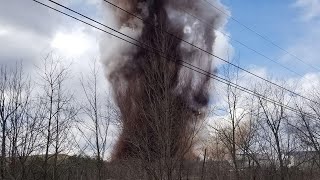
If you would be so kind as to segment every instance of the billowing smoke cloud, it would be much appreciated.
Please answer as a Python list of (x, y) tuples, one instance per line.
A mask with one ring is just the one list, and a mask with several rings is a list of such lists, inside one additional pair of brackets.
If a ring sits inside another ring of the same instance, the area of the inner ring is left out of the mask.
[[(192, 144), (190, 136), (195, 123), (205, 116), (209, 98), (210, 78), (182, 66), (177, 61), (183, 60), (208, 72), (212, 72), (212, 57), (205, 53), (166, 33), (169, 32), (207, 51), (212, 52), (216, 36), (213, 28), (204, 25), (183, 11), (187, 11), (199, 17), (218, 28), (224, 23), (224, 19), (219, 12), (201, 0), (114, 0), (115, 4), (141, 17), (148, 23), (144, 23), (138, 19), (118, 9), (113, 9), (117, 20), (116, 24), (119, 30), (135, 38), (144, 44), (160, 51), (160, 55), (132, 45), (120, 46), (107, 56), (103, 57), (108, 74), (108, 78), (113, 88), (115, 100), (121, 112), (122, 131), (113, 154), (114, 159), (133, 157), (154, 158), (161, 158), (163, 152), (167, 152), (172, 156), (179, 154), (191, 154), (184, 150)], [(222, 8), (221, 4), (216, 0), (209, 1)]]

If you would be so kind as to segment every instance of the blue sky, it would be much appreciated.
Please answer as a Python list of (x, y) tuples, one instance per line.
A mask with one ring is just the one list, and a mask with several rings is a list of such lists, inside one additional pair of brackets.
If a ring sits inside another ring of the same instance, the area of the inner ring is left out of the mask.
[[(277, 0), (259, 1), (249, 0), (243, 1), (223, 0), (224, 4), (230, 9), (233, 17), (271, 40), (281, 47), (305, 61), (309, 64), (319, 67), (319, 61), (311, 54), (318, 53), (318, 52), (307, 52), (295, 49), (303, 43), (306, 47), (313, 47), (317, 42), (316, 46), (319, 47), (318, 43), (320, 39), (319, 33), (314, 31), (314, 29), (319, 28), (319, 17), (320, 13), (315, 12), (314, 15), (308, 15), (312, 6), (319, 6), (320, 1), (314, 0), (304, 0), (305, 2), (301, 4), (299, 1), (287, 0)], [(299, 61), (285, 52), (276, 47), (245, 28), (238, 23), (230, 19), (227, 25), (227, 29), (233, 38), (240, 41), (264, 54), (274, 60), (276, 60), (280, 63), (298, 73), (303, 75), (307, 73), (314, 72), (315, 70), (304, 64)], [(239, 61), (241, 65), (246, 67), (257, 66), (266, 68), (273, 76), (288, 78), (286, 77), (298, 76), (270, 61), (233, 41), (230, 41), (235, 50), (235, 57), (239, 57)], [(310, 48), (310, 51), (315, 49)], [(311, 38), (313, 40), (307, 40)]]
[[(5, 3), (0, 9), (0, 39), (4, 44), (0, 50), (0, 55), (1, 59), (34, 59), (47, 51), (54, 50), (63, 57), (79, 60), (73, 60), (85, 68), (86, 59), (95, 58), (99, 57), (99, 42), (101, 37), (98, 32), (87, 26), (42, 7), (31, 1), (26, 1), (12, 0)], [(313, 66), (320, 67), (320, 62), (318, 58), (320, 55), (320, 0), (270, 0), (266, 1), (246, 0), (241, 1), (229, 0), (222, 0), (222, 2), (230, 11), (233, 17), (251, 28), (269, 38), (277, 44), (305, 61)], [(281, 64), (304, 76), (311, 73), (319, 73), (318, 70), (313, 69), (300, 62), (293, 57), (285, 53), (246, 29), (242, 26), (230, 19), (229, 20), (224, 31), (230, 35), (233, 39), (237, 40), (258, 51)], [(234, 51), (233, 56), (242, 66), (255, 72), (259, 71), (263, 71), (268, 75), (283, 79), (294, 78), (301, 78), (278, 65), (251, 51), (232, 40), (224, 40), (218, 43), (220, 53), (227, 53), (231, 47)], [(103, 7), (108, 6), (101, 0), (68, 0), (68, 1), (56, 0), (78, 10), (83, 13), (95, 18), (102, 20), (103, 15), (107, 12)], [(30, 43), (36, 40), (38, 43), (31, 46), (27, 46), (23, 43), (19, 43), (19, 39), (23, 39), (26, 44)], [(232, 47), (225, 44), (230, 42)], [(43, 2), (48, 3), (46, 0), (40, 0)], [(110, 22), (107, 18), (104, 21)]]

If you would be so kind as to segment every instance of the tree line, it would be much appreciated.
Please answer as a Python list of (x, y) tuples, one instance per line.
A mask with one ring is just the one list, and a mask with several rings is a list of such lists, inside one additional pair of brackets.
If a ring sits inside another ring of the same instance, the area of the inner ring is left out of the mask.
[(102, 179), (103, 169), (102, 165), (106, 151), (109, 146), (108, 136), (108, 132), (109, 125), (116, 115), (115, 109), (111, 107), (111, 102), (106, 98), (102, 99), (105, 92), (98, 90), (98, 79), (97, 75), (99, 71), (96, 63), (92, 63), (90, 74), (79, 79), (79, 92), (81, 91), (84, 96), (80, 102), (75, 99), (76, 92), (72, 92), (69, 85), (71, 76), (70, 65), (65, 65), (51, 54), (49, 54), (37, 65), (32, 73), (25, 73), (23, 62), (18, 62), (0, 65), (0, 108), (1, 142), (0, 179), (77, 179)]
[[(158, 131), (156, 135), (163, 148), (158, 151), (160, 159), (149, 159), (141, 156), (152, 153), (150, 148), (146, 147), (148, 138), (142, 142), (134, 142), (138, 150), (142, 149), (140, 154), (137, 150), (135, 158), (115, 161), (106, 156), (111, 147), (112, 142), (110, 128), (115, 127), (120, 130), (122, 125), (120, 112), (113, 102), (109, 92), (101, 89), (99, 79), (100, 69), (96, 61), (90, 65), (91, 72), (78, 79), (79, 88), (75, 91), (71, 89), (69, 84), (72, 77), (71, 68), (49, 54), (41, 62), (32, 75), (25, 70), (23, 63), (0, 64), (0, 142), (1, 146), (0, 169), (0, 178), (17, 180), (34, 179), (54, 180), (63, 179), (153, 179), (157, 180), (186, 179), (236, 179), (277, 179), (281, 180), (294, 179), (318, 179), (320, 164), (320, 94), (316, 87), (307, 94), (312, 101), (301, 98), (289, 93), (284, 89), (259, 81), (249, 83), (250, 89), (275, 101), (271, 102), (263, 98), (250, 95), (229, 84), (220, 87), (214, 84), (213, 97), (220, 100), (208, 108), (208, 114), (203, 122), (195, 122), (189, 130), (190, 134), (186, 138), (184, 147), (178, 155), (172, 157), (168, 151), (172, 145), (170, 124), (175, 122), (166, 121), (165, 114), (174, 114), (174, 109), (167, 110), (164, 103), (161, 109), (162, 114), (154, 113), (144, 115), (161, 119), (149, 125)], [(229, 81), (240, 85), (247, 81), (237, 69), (227, 66), (221, 72)], [(194, 154), (185, 155), (192, 147)], [(288, 87), (288, 83), (282, 82), (281, 86)], [(76, 96), (81, 93), (81, 100)], [(289, 106), (295, 108), (290, 110)]]
[[(215, 169), (218, 169), (227, 164), (228, 169), (218, 173), (212, 171), (211, 176), (215, 179), (279, 179), (283, 180), (290, 179), (319, 179), (319, 167), (320, 154), (319, 147), (320, 103), (318, 87), (309, 88), (307, 92), (302, 91), (301, 85), (269, 78), (272, 82), (277, 82), (281, 87), (265, 82), (251, 80), (249, 84), (245, 77), (238, 69), (227, 66), (223, 69), (222, 73), (228, 80), (238, 85), (244, 86), (246, 84), (257, 94), (263, 96), (253, 96), (246, 93), (229, 84), (223, 87), (220, 104), (215, 106), (215, 111), (220, 120), (210, 125), (211, 135), (205, 142), (209, 151), (208, 157), (212, 162)], [(287, 91), (287, 89), (303, 92), (304, 98)]]

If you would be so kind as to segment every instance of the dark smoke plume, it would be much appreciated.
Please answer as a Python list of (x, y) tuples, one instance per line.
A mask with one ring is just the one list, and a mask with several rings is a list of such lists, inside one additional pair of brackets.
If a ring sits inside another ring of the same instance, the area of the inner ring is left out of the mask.
[[(162, 56), (137, 47), (128, 45), (112, 53), (105, 62), (109, 73), (108, 78), (113, 88), (115, 100), (121, 112), (122, 131), (113, 153), (113, 158), (118, 159), (134, 157), (149, 159), (160, 158), (164, 156), (175, 156), (179, 154), (192, 154), (191, 149), (185, 148), (192, 146), (190, 135), (194, 126), (200, 119), (204, 118), (209, 100), (209, 92), (210, 78), (197, 73), (176, 63), (175, 60), (183, 60), (208, 72), (212, 72), (212, 57), (200, 51), (172, 36), (168, 35), (165, 31), (169, 32), (212, 53), (216, 36), (212, 27), (205, 26), (190, 16), (186, 15), (183, 10), (190, 12), (216, 27), (220, 26), (223, 22), (218, 12), (208, 6), (201, 0), (114, 0), (115, 4), (143, 18), (147, 23), (142, 22), (119, 10), (113, 9), (116, 17), (119, 30), (134, 32), (136, 39), (162, 52)], [(219, 2), (210, 0), (220, 6)], [(157, 25), (157, 29), (149, 23)], [(166, 59), (161, 56), (171, 57)]]

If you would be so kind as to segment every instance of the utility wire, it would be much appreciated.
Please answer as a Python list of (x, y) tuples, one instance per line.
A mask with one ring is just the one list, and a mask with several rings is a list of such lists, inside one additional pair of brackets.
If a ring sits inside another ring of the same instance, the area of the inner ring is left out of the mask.
[(276, 60), (271, 58), (255, 49), (236, 39), (232, 37), (226, 33), (217, 29), (215, 29), (215, 27), (201, 18), (200, 18), (193, 14), (189, 12), (184, 9), (180, 9), (190, 16), (199, 21), (207, 26), (208, 26), (224, 35), (226, 37), (236, 42), (246, 48), (261, 56), (270, 61), (271, 61), (276, 64), (282, 67), (292, 73), (297, 75), (301, 77), (303, 77), (304, 76), (295, 71), (280, 63)]
[(288, 51), (282, 47), (278, 45), (267, 37), (258, 32), (246, 25), (242, 23), (238, 20), (224, 11), (207, 0), (201, 0), (207, 3), (209, 5), (222, 13), (233, 20), (234, 21), (242, 26), (246, 29), (250, 31), (258, 36), (270, 44), (284, 52), (285, 54), (289, 55), (299, 61), (306, 65), (315, 70), (320, 71), (320, 69), (319, 68), (312, 65), (308, 63), (294, 54)]
[[(253, 76), (271, 84), (279, 88), (283, 89), (288, 92), (296, 96), (298, 96), (309, 101), (314, 103), (319, 104), (319, 103), (313, 100), (286, 88), (282, 86), (267, 79), (253, 73), (248, 70), (245, 69), (220, 57), (216, 56), (216, 55), (193, 44), (159, 27), (159, 26), (149, 22), (138, 16), (133, 13), (126, 10), (107, 0), (102, 0), (109, 4), (113, 6), (138, 19), (145, 23), (155, 27), (156, 28), (157, 28), (161, 31), (166, 33), (171, 36), (172, 36), (177, 39), (192, 46), (193, 47), (212, 56), (237, 68)], [(268, 59), (274, 62), (276, 62), (276, 61), (271, 59), (255, 50), (247, 46), (239, 41), (241, 44), (252, 50)], [(287, 69), (294, 73), (300, 75), (301, 77), (303, 76), (285, 67)], [(60, 4), (52, 0), (48, 0), (58, 5)], [(79, 15), (83, 17), (87, 18), (87, 17), (81, 14), (76, 12)], [(101, 25), (105, 25), (104, 24), (94, 21), (95, 22)]]
[[(281, 66), (291, 72), (301, 77), (302, 77), (302, 75), (292, 70), (278, 62), (277, 61), (270, 58), (258, 51), (252, 48), (238, 40), (233, 38), (229, 35), (217, 29), (210, 24), (208, 23), (204, 20), (190, 13), (184, 9), (180, 8), (183, 11), (190, 16), (198, 20), (204, 24), (221, 33), (226, 37), (227, 37), (233, 40), (243, 46), (261, 56)], [(125, 12), (134, 17), (139, 19), (144, 22), (152, 25), (155, 26), (155, 25), (144, 20), (140, 17), (118, 6), (113, 3), (112, 3), (107, 0), (103, 0), (107, 3)], [(179, 40), (181, 40), (186, 41), (184, 40), (179, 38)], [(174, 35), (170, 33), (168, 33), (171, 35)], [(188, 43), (189, 45), (189, 42), (185, 42)]]
[[(300, 111), (296, 109), (282, 103), (269, 98), (256, 92), (227, 80), (216, 75), (201, 69), (182, 60), (174, 60), (174, 62), (189, 69), (211, 78), (219, 82), (233, 87), (249, 94), (265, 100), (279, 106), (281, 106), (291, 111), (296, 113), (300, 113)], [(107, 31), (89, 23), (82, 20), (71, 15), (61, 11), (55, 8), (43, 3), (36, 0), (31, 0), (41, 5), (51, 9), (67, 16), (76, 20), (92, 27), (101, 31), (124, 41), (152, 53), (156, 54), (165, 59), (172, 61), (158, 52), (151, 51), (145, 47), (142, 46), (134, 43), (121, 37)], [(315, 116), (311, 114), (306, 114), (307, 116), (311, 118), (315, 118)], [(116, 30), (117, 33), (122, 34), (121, 32), (117, 31)], [(139, 43), (142, 44), (144, 43)], [(187, 64), (189, 65), (184, 65)]]

